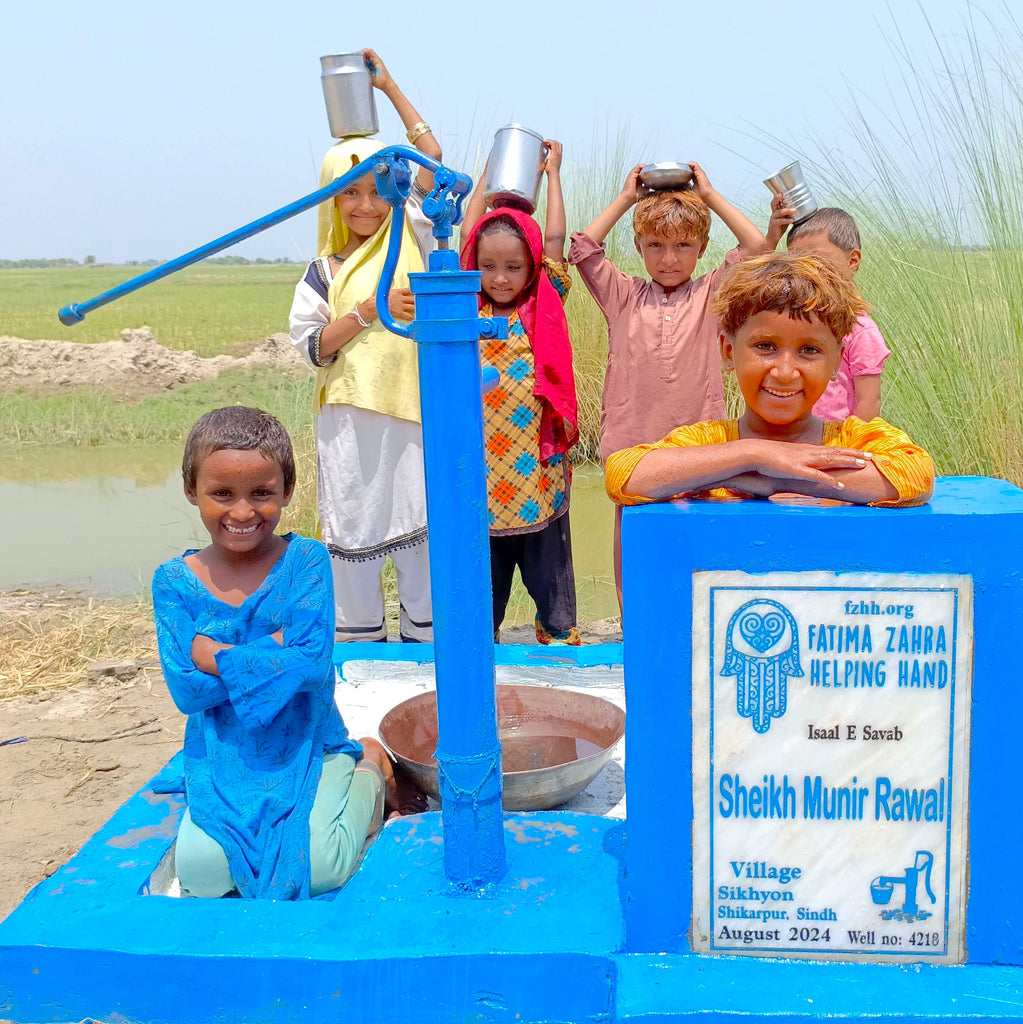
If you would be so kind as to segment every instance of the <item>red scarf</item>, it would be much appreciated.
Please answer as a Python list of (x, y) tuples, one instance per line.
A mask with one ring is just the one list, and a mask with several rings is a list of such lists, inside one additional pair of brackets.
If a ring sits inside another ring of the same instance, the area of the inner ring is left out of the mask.
[[(534, 359), (534, 394), (541, 402), (539, 449), (541, 462), (570, 449), (578, 441), (577, 404), (572, 361), (572, 353), (564, 307), (561, 297), (549, 279), (543, 264), (543, 238), (539, 224), (529, 215), (509, 207), (489, 211), (475, 225), (461, 252), (461, 266), (467, 270), (478, 270), (477, 243), (480, 230), (493, 219), (503, 217), (512, 220), (525, 240), (532, 259), (533, 273), (528, 283), (516, 300), (517, 313), (532, 347)], [(480, 306), (486, 302), (481, 293)]]

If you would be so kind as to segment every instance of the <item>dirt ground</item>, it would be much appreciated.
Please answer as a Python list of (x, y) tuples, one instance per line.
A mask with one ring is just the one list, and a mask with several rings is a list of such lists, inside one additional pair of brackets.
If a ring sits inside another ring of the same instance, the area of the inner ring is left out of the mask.
[(251, 346), (245, 346), (236, 354), (204, 358), (194, 352), (165, 348), (154, 337), (149, 327), (122, 330), (120, 341), (86, 344), (52, 340), (28, 340), (0, 336), (0, 391), (19, 390), (32, 394), (58, 394), (72, 387), (93, 386), (115, 391), (122, 399), (133, 400), (172, 389), (184, 384), (213, 378), (225, 370), (260, 364), (267, 364), (301, 374), (312, 373), (285, 334), (274, 334)]
[(185, 720), (173, 705), (158, 670), (143, 669), (130, 682), (84, 683), (74, 687), (0, 699), (0, 742), (27, 736), (27, 741), (0, 746), (0, 920), (7, 916), (29, 890), (73, 856), (125, 800), (151, 778), (181, 746)]
[[(73, 856), (127, 798), (153, 777), (181, 747), (186, 719), (173, 704), (159, 671), (145, 655), (152, 642), (151, 626), (138, 625), (134, 657), (142, 666), (131, 679), (90, 681), (84, 671), (69, 686), (65, 675), (56, 687), (46, 688), (46, 674), (31, 680), (31, 692), (5, 696), (0, 686), (0, 921), (10, 913), (29, 890)], [(0, 595), (0, 614), (8, 624), (14, 616), (26, 616), (46, 628), (45, 609), (64, 616), (71, 606), (100, 617), (110, 606), (89, 604), (89, 596), (19, 591)], [(616, 618), (583, 626), (584, 642), (621, 641), (620, 624)], [(503, 629), (502, 638), (505, 643), (535, 643), (532, 626)], [(0, 680), (4, 679), (14, 659), (10, 648), (0, 650)], [(46, 635), (34, 641), (46, 655)], [(116, 650), (101, 655), (113, 658), (124, 652)]]

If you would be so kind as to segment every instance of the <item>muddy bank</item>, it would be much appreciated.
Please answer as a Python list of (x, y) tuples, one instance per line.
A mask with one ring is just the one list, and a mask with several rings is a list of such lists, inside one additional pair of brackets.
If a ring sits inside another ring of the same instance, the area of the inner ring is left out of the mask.
[(121, 340), (98, 343), (77, 343), (53, 340), (27, 340), (0, 336), (0, 390), (16, 390), (36, 395), (58, 394), (74, 387), (102, 388), (128, 401), (176, 388), (181, 385), (214, 378), (224, 371), (259, 365), (269, 365), (290, 373), (308, 375), (312, 372), (284, 333), (273, 334), (237, 353), (205, 358), (192, 351), (169, 349), (160, 344), (147, 326), (121, 331)]

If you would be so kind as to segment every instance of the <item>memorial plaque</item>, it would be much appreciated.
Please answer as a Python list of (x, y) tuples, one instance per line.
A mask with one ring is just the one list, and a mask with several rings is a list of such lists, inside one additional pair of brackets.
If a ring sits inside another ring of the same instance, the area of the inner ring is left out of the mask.
[(819, 572), (753, 574), (723, 571), (693, 574), (693, 949), (700, 952), (871, 961), (965, 962), (969, 741), (973, 630), (971, 578), (952, 575), (839, 574)]

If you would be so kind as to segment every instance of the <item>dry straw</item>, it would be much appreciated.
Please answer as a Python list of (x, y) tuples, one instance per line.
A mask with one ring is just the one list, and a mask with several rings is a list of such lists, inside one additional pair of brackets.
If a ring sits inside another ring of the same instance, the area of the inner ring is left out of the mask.
[(155, 665), (156, 649), (151, 606), (142, 600), (130, 603), (108, 602), (67, 594), (53, 596), (17, 591), (3, 596), (0, 608), (0, 698), (29, 694), (42, 690), (66, 689), (84, 682), (89, 663), (98, 660), (129, 660)]

